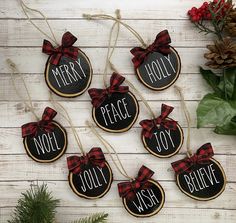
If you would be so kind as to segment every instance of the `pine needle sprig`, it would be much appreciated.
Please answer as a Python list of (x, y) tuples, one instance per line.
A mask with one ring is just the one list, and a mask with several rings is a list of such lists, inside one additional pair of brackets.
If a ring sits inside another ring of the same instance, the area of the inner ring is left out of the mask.
[(107, 220), (108, 214), (102, 213), (95, 213), (88, 217), (82, 218), (76, 221), (70, 222), (73, 223), (107, 223)]
[(51, 192), (48, 192), (48, 190), (47, 185), (44, 184), (40, 186), (31, 186), (31, 188), (24, 193), (22, 193), (22, 197), (18, 200), (18, 203), (13, 213), (12, 220), (9, 220), (8, 223), (52, 223), (55, 221), (56, 207), (59, 203), (59, 200), (52, 197)]

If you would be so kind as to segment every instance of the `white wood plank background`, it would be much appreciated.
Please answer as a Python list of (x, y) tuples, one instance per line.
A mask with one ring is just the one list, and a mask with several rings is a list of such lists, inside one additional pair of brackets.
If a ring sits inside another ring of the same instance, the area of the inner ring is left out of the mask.
[[(122, 222), (142, 222), (149, 223), (162, 222), (177, 223), (185, 221), (191, 223), (223, 223), (233, 223), (236, 219), (236, 177), (235, 173), (236, 163), (235, 136), (214, 135), (212, 125), (201, 129), (196, 129), (196, 116), (195, 112), (198, 102), (210, 89), (202, 79), (198, 71), (198, 66), (204, 64), (203, 54), (205, 50), (205, 45), (211, 41), (211, 36), (200, 35), (195, 28), (188, 20), (186, 14), (187, 10), (194, 5), (200, 5), (202, 0), (171, 0), (167, 1), (157, 0), (138, 0), (134, 1), (120, 0), (101, 1), (97, 0), (59, 0), (55, 1), (47, 0), (25, 0), (25, 4), (43, 11), (49, 19), (59, 41), (62, 34), (67, 30), (78, 36), (78, 44), (89, 57), (93, 66), (94, 74), (91, 86), (96, 87), (101, 86), (101, 74), (103, 70), (108, 39), (108, 33), (112, 22), (103, 20), (97, 21), (87, 21), (82, 18), (82, 13), (106, 13), (113, 14), (116, 8), (121, 9), (122, 18), (139, 32), (147, 42), (151, 42), (159, 31), (168, 28), (172, 39), (172, 45), (176, 47), (182, 59), (182, 72), (177, 82), (183, 89), (187, 105), (192, 115), (192, 148), (196, 149), (205, 142), (211, 142), (215, 149), (215, 158), (220, 161), (226, 172), (228, 182), (224, 193), (216, 199), (208, 202), (198, 202), (187, 197), (180, 192), (174, 182), (174, 174), (170, 167), (170, 163), (184, 156), (185, 145), (181, 150), (179, 155), (169, 159), (159, 159), (152, 156), (145, 151), (140, 140), (138, 140), (141, 130), (137, 121), (135, 125), (129, 132), (122, 134), (111, 134), (100, 131), (102, 135), (114, 145), (129, 173), (134, 175), (142, 163), (156, 171), (154, 176), (163, 186), (166, 192), (166, 202), (162, 211), (152, 218), (138, 219), (129, 216), (122, 206), (117, 190), (116, 184), (123, 179), (111, 163), (115, 180), (110, 191), (104, 198), (94, 201), (79, 199), (69, 188), (67, 180), (66, 155), (78, 152), (71, 130), (59, 115), (56, 119), (66, 126), (69, 136), (69, 146), (66, 154), (60, 160), (48, 165), (38, 164), (27, 157), (23, 148), (20, 129), (21, 125), (32, 120), (32, 116), (20, 100), (12, 88), (8, 69), (4, 61), (8, 58), (14, 60), (23, 74), (33, 98), (36, 111), (40, 114), (45, 106), (49, 105), (48, 98), (49, 93), (43, 78), (44, 67), (47, 56), (41, 53), (41, 45), (44, 38), (26, 19), (19, 5), (18, 0), (0, 0), (0, 7), (0, 117), (0, 222), (6, 222), (10, 217), (11, 212), (16, 204), (21, 192), (27, 189), (32, 184), (46, 182), (56, 197), (62, 199), (57, 216), (58, 222), (65, 223), (94, 212), (105, 211), (109, 213), (109, 223)], [(186, 133), (186, 122), (180, 107), (179, 98), (172, 87), (162, 92), (152, 92), (139, 83), (134, 74), (129, 51), (131, 47), (139, 45), (136, 39), (124, 29), (122, 29), (113, 61), (127, 79), (135, 84), (149, 102), (154, 111), (159, 112), (162, 101), (175, 106), (173, 117), (178, 120)], [(91, 108), (88, 93), (74, 99), (66, 99), (55, 97), (68, 109), (86, 148), (100, 144), (94, 136), (85, 126), (85, 120), (90, 118)], [(41, 27), (45, 28), (43, 20), (32, 13), (35, 22)], [(139, 119), (147, 118), (147, 113), (141, 102), (141, 111)], [(21, 93), (25, 93), (20, 83), (18, 83)]]

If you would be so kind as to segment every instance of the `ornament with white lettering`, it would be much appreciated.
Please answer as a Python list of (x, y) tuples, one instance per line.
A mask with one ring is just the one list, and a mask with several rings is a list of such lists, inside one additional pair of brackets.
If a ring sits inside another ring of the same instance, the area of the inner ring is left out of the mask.
[(139, 108), (137, 100), (133, 94), (129, 90), (129, 86), (119, 86), (124, 82), (125, 78), (119, 74), (114, 72), (111, 77), (110, 82), (110, 86), (105, 89), (100, 89), (92, 88), (88, 91), (91, 98), (93, 107), (92, 112), (92, 116), (96, 124), (101, 128), (106, 131), (111, 132), (123, 132), (128, 130), (132, 127), (136, 120), (138, 116), (139, 112)]
[(170, 157), (176, 154), (180, 149), (183, 143), (183, 130), (177, 122), (172, 119), (168, 118), (168, 115), (172, 112), (174, 108), (168, 105), (162, 104), (161, 114), (158, 118), (148, 120), (148, 119), (140, 121), (140, 124), (142, 127), (141, 139), (146, 149), (153, 155), (161, 158), (165, 158)]
[(50, 55), (47, 62), (45, 70), (45, 79), (48, 86), (53, 92), (60, 96), (65, 97), (75, 97), (80, 95), (84, 93), (89, 86), (91, 82), (92, 76), (92, 68), (89, 60), (87, 56), (77, 47), (72, 46), (76, 41), (78, 39), (69, 32), (66, 32), (62, 38), (62, 45), (56, 48), (55, 49), (48, 40), (44, 40), (43, 46), (42, 50), (45, 54)]
[(165, 194), (163, 189), (159, 183), (151, 178), (154, 172), (148, 168), (144, 166), (142, 166), (139, 171), (137, 178), (132, 181), (122, 182), (118, 184), (118, 188), (119, 194), (122, 199), (125, 209), (132, 215), (136, 217), (149, 217), (154, 215), (158, 213), (162, 208), (164, 204), (165, 200)]
[(106, 161), (103, 153), (101, 148), (92, 148), (86, 155), (80, 156), (71, 156), (67, 158), (68, 168), (70, 172), (68, 177), (70, 186), (74, 192), (74, 193), (83, 198), (90, 199), (95, 199), (103, 197), (109, 190), (111, 186), (113, 179), (112, 171), (109, 165)]
[(214, 154), (213, 149), (210, 143), (207, 143), (200, 147), (196, 153), (192, 156), (172, 163), (172, 167), (176, 173), (176, 178), (177, 184), (181, 191), (191, 198), (202, 201), (205, 201), (213, 199), (217, 197), (224, 191), (226, 183), (226, 177), (223, 169), (219, 162), (212, 158)]
[(134, 56), (132, 60), (135, 70), (140, 81), (147, 87), (153, 90), (159, 91), (167, 88), (171, 86), (178, 78), (180, 73), (181, 67), (181, 61), (179, 56), (177, 52), (174, 48), (169, 45), (171, 43), (171, 39), (167, 30), (164, 30), (157, 35), (155, 41), (145, 49), (140, 47), (135, 47), (130, 51)]
[(22, 131), (23, 143), (26, 151), (29, 156), (34, 160), (38, 162), (45, 163), (49, 163), (54, 161), (58, 159), (65, 153), (67, 146), (67, 137), (66, 130), (58, 123), (53, 120), (57, 113), (53, 108), (46, 107), (42, 116), (41, 120), (37, 122), (33, 122), (22, 125)]

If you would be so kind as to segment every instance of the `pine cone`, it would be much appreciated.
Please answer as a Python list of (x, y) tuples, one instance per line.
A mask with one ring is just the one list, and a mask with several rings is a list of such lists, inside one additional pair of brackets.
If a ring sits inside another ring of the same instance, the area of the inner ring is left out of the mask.
[(233, 37), (236, 37), (236, 8), (233, 8), (233, 10), (232, 8), (226, 18), (226, 22), (225, 27), (226, 31)]
[(236, 65), (236, 44), (230, 37), (226, 37), (221, 41), (217, 40), (215, 41), (215, 45), (208, 45), (206, 46), (210, 52), (204, 54), (204, 57), (209, 60), (206, 64), (206, 66), (210, 66), (209, 67), (214, 69), (230, 67), (235, 67)]

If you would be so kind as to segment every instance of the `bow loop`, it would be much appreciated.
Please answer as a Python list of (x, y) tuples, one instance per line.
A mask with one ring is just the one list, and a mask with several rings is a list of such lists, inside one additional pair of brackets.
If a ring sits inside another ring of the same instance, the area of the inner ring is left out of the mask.
[(193, 167), (197, 164), (208, 164), (210, 159), (211, 158), (212, 158), (214, 154), (213, 149), (210, 143), (206, 143), (197, 150), (197, 151), (193, 156), (184, 158), (184, 159), (176, 161), (171, 164), (174, 171), (178, 174), (185, 172), (191, 172)]
[(125, 78), (123, 76), (117, 73), (113, 72), (113, 73), (110, 79), (110, 86), (105, 89), (101, 89), (93, 88), (89, 89), (88, 92), (92, 100), (92, 105), (96, 108), (100, 106), (105, 100), (107, 97), (113, 93), (125, 93), (129, 91), (129, 87), (127, 86), (119, 86), (124, 82)]
[(174, 107), (166, 105), (167, 104), (162, 104), (161, 111), (160, 119), (163, 120), (167, 118), (170, 113), (174, 110)]
[(61, 43), (63, 48), (71, 47), (77, 40), (77, 39), (74, 35), (69, 32), (68, 32), (64, 33), (64, 34), (62, 38), (62, 42)]
[(140, 47), (136, 47), (132, 49), (130, 51), (134, 56), (132, 60), (136, 69), (142, 64), (149, 54), (150, 53), (155, 52), (159, 52), (165, 55), (167, 55), (171, 53), (170, 45), (169, 44), (171, 43), (171, 39), (167, 30), (164, 30), (158, 34), (157, 35), (155, 41), (145, 49), (144, 49)]
[(138, 173), (138, 175), (136, 179), (138, 182), (145, 183), (153, 176), (154, 172), (150, 169), (147, 167), (143, 165), (140, 169)]
[(54, 48), (52, 44), (47, 40), (44, 40), (42, 49), (43, 53), (44, 53), (51, 56), (50, 61), (50, 63), (54, 65), (58, 65), (60, 62), (62, 56), (65, 56), (70, 58), (74, 60), (77, 60), (78, 58), (79, 49), (78, 47), (74, 47), (73, 45), (77, 40), (78, 39), (69, 32), (67, 32), (63, 34), (61, 46)]
[(46, 107), (43, 113), (42, 118), (40, 121), (36, 122), (32, 122), (22, 125), (21, 130), (22, 128), (22, 136), (23, 138), (27, 136), (35, 137), (37, 134), (39, 129), (40, 130), (48, 132), (51, 132), (54, 128), (54, 126), (52, 122), (53, 118), (56, 116), (57, 112), (53, 109), (49, 107)]
[(154, 173), (154, 172), (145, 166), (142, 166), (139, 171), (136, 179), (130, 182), (123, 182), (118, 184), (118, 190), (120, 197), (125, 198), (129, 200), (133, 200), (138, 189), (146, 189), (150, 187), (150, 183), (147, 181), (151, 179), (151, 178)]
[(143, 120), (139, 123), (142, 127), (143, 128), (142, 135), (143, 135), (147, 138), (151, 138), (153, 134), (154, 129), (160, 125), (164, 126), (166, 129), (175, 130), (177, 129), (177, 123), (175, 120), (171, 120), (167, 119), (169, 114), (173, 111), (174, 108), (165, 104), (162, 104), (161, 113), (162, 114), (158, 117), (154, 119), (148, 120), (149, 119)]
[(102, 148), (92, 148), (86, 155), (82, 156), (71, 156), (67, 158), (67, 163), (69, 171), (73, 173), (74, 174), (78, 174), (82, 171), (83, 171), (84, 166), (85, 166), (90, 163), (90, 164), (101, 167), (102, 169), (105, 165), (105, 157), (101, 149)]

